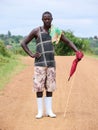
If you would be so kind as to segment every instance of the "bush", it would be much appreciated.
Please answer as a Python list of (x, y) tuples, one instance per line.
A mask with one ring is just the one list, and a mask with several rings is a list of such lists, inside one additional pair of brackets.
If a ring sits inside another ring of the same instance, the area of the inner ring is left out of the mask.
[(7, 50), (4, 44), (4, 42), (0, 41), (0, 55), (8, 57), (11, 57), (11, 53)]
[[(79, 50), (86, 51), (90, 50), (89, 44), (89, 40), (87, 39), (86, 39), (75, 37), (71, 31), (67, 31), (69, 32), (63, 32), (66, 38), (67, 38), (74, 43)], [(60, 42), (60, 43), (56, 45), (54, 44), (55, 49), (56, 53), (56, 55), (74, 55), (74, 51), (66, 44), (62, 42)]]

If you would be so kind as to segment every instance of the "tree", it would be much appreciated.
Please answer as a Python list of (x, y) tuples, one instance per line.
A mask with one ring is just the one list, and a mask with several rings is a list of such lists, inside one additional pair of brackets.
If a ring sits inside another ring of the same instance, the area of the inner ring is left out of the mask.
[[(69, 30), (70, 31), (65, 31), (67, 32), (63, 31), (63, 32), (66, 37), (76, 45), (78, 49), (84, 51), (89, 50), (89, 40), (88, 39), (84, 39), (76, 37), (75, 37), (73, 33)], [(53, 46), (55, 46), (56, 54), (57, 55), (73, 55), (74, 54), (73, 50), (68, 47), (67, 45), (61, 42), (59, 44), (55, 45)]]
[(6, 56), (9, 57), (11, 56), (9, 52), (6, 48), (3, 42), (1, 40), (0, 43), (0, 55)]
[(8, 32), (8, 36), (10, 39), (11, 35), (11, 32), (9, 30)]

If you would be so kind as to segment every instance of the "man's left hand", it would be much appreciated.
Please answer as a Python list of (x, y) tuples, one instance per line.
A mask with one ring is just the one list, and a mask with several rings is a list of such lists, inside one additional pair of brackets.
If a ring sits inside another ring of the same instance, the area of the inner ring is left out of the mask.
[(84, 56), (83, 52), (79, 51), (77, 51), (76, 54), (76, 58), (80, 61), (83, 57)]

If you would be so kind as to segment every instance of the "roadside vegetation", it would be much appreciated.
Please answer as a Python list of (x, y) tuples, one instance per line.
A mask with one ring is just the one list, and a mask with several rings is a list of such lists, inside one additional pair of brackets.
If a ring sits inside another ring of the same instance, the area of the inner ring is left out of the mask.
[(3, 42), (4, 41), (0, 41), (0, 89), (1, 91), (4, 87), (9, 81), (14, 74), (16, 74), (22, 70), (25, 66), (21, 61), (22, 56), (18, 54), (19, 55), (16, 55), (12, 52), (10, 50), (6, 49), (6, 47)]

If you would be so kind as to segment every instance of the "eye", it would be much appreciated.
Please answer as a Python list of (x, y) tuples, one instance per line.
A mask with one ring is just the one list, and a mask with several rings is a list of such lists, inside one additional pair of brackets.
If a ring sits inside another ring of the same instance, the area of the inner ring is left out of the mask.
[(48, 20), (49, 21), (53, 19), (50, 17), (44, 17), (43, 20), (46, 21)]

